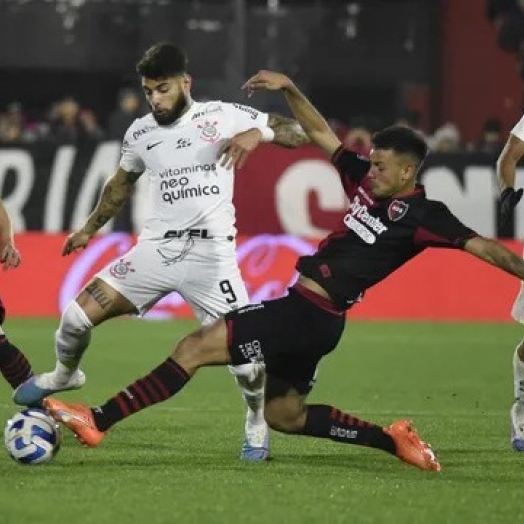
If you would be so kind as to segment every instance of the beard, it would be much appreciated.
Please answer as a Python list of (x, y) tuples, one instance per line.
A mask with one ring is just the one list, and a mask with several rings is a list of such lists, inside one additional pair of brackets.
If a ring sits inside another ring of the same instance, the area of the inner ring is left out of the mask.
[(169, 125), (175, 122), (181, 115), (184, 111), (188, 105), (188, 101), (184, 95), (181, 95), (170, 110), (164, 110), (161, 112), (155, 112), (155, 110), (152, 110), (152, 114), (159, 126), (164, 126)]

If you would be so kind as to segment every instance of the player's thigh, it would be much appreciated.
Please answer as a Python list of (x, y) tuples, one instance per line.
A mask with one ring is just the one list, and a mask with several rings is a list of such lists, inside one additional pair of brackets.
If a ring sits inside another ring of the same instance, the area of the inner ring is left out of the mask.
[(89, 282), (76, 298), (77, 302), (94, 325), (96, 325), (108, 319), (125, 314), (130, 314), (138, 312), (134, 305), (108, 283), (96, 277)]
[(245, 284), (241, 276), (240, 272), (235, 262), (224, 264), (202, 263), (191, 268), (191, 278), (185, 280), (179, 291), (183, 297), (193, 310), (196, 317), (202, 325), (206, 325), (230, 311), (244, 306), (249, 303), (249, 299)]
[(176, 290), (180, 284), (183, 269), (175, 264), (166, 264), (164, 258), (159, 254), (157, 241), (145, 241), (137, 244), (129, 251), (102, 269), (96, 276), (119, 294), (124, 300), (119, 301), (120, 305), (132, 306), (132, 310), (125, 313), (137, 313), (142, 314), (148, 311), (153, 305), (170, 292)]

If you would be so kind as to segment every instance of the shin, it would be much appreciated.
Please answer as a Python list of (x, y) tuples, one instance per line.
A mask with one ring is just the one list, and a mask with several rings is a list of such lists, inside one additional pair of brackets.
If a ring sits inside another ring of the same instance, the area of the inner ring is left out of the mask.
[(91, 338), (91, 331), (93, 324), (84, 311), (77, 302), (73, 300), (69, 304), (64, 311), (62, 315), (59, 327), (55, 334), (55, 344), (57, 360), (57, 368), (60, 367), (63, 373), (72, 373), (77, 369), (80, 361), (85, 350), (88, 346)]

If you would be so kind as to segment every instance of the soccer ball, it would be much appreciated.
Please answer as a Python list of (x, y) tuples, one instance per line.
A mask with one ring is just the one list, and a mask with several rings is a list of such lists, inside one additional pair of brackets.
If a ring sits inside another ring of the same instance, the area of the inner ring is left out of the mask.
[(60, 427), (49, 414), (40, 409), (30, 408), (19, 412), (7, 421), (4, 432), (4, 440), (6, 448), (10, 456), (19, 463), (32, 465), (41, 464), (50, 461), (56, 454), (60, 448), (61, 438), (61, 432)]

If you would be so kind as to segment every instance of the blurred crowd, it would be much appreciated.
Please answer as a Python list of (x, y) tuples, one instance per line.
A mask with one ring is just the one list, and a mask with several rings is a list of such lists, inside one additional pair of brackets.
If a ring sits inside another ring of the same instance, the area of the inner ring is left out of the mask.
[[(502, 123), (496, 118), (487, 118), (475, 141), (463, 142), (459, 128), (453, 123), (448, 122), (429, 133), (420, 127), (420, 115), (413, 111), (399, 117), (394, 124), (401, 125), (412, 128), (424, 136), (431, 151), (442, 153), (467, 152), (474, 152), (498, 155), (502, 149), (507, 137), (502, 128)], [(345, 146), (362, 154), (368, 154), (371, 148), (372, 135), (374, 130), (362, 123), (349, 127), (341, 122), (334, 120), (331, 125)]]
[(37, 141), (55, 141), (61, 143), (76, 143), (88, 140), (121, 140), (129, 125), (138, 117), (144, 114), (140, 95), (132, 89), (125, 88), (119, 93), (116, 107), (108, 116), (105, 122), (101, 123), (94, 111), (87, 107), (83, 107), (73, 96), (67, 96), (53, 104), (42, 116), (36, 118), (29, 115), (20, 102), (12, 102), (4, 108), (0, 108), (0, 144), (25, 144)]
[[(20, 103), (14, 102), (8, 105), (0, 114), (0, 144), (25, 144), (37, 141), (55, 141), (59, 143), (76, 143), (88, 140), (122, 140), (124, 133), (134, 120), (144, 114), (141, 95), (132, 89), (126, 88), (119, 93), (115, 108), (102, 124), (92, 110), (82, 106), (74, 97), (68, 96), (54, 103), (43, 119), (34, 119), (29, 117)], [(465, 143), (461, 140), (460, 130), (452, 123), (447, 123), (430, 133), (419, 127), (420, 117), (416, 112), (411, 112), (398, 118), (395, 123), (411, 127), (425, 136), (432, 151), (439, 152), (453, 152), (466, 151), (498, 154), (503, 147), (506, 137), (503, 131), (501, 122), (495, 118), (488, 118), (480, 130), (477, 141)], [(331, 125), (346, 146), (363, 154), (369, 153), (373, 128), (363, 123), (359, 123), (352, 126), (336, 120), (330, 120)]]

